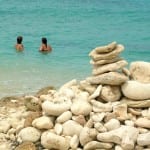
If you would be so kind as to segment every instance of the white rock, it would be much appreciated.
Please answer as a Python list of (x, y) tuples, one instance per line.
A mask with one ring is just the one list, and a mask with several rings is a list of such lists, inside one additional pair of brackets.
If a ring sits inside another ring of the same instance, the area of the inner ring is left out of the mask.
[(98, 53), (105, 53), (113, 51), (116, 47), (117, 45), (117, 43), (115, 41), (105, 46), (96, 47), (94, 50), (95, 51)]
[(149, 128), (150, 130), (150, 119), (144, 118), (138, 118), (135, 122), (136, 125), (140, 127)]
[(104, 119), (105, 115), (105, 113), (104, 112), (100, 113), (96, 113), (92, 112), (91, 111), (90, 116), (94, 122), (100, 122)]
[(121, 146), (117, 145), (115, 146), (115, 150), (123, 150)]
[(45, 114), (49, 115), (58, 116), (64, 112), (69, 110), (71, 106), (71, 101), (66, 98), (66, 100), (62, 102), (58, 102), (44, 101), (42, 104), (42, 108)]
[(72, 120), (70, 120), (66, 122), (63, 124), (63, 135), (69, 136), (78, 135), (79, 135), (81, 131), (83, 128), (81, 125), (76, 122)]
[(120, 100), (121, 94), (121, 90), (119, 86), (114, 86), (106, 85), (102, 87), (100, 98), (107, 102), (111, 101), (111, 102)]
[(150, 82), (149, 84), (141, 83), (137, 81), (128, 81), (126, 82), (121, 86), (123, 94), (128, 98), (135, 100), (137, 100), (150, 99)]
[(116, 72), (109, 72), (107, 73), (101, 74), (96, 76), (88, 77), (86, 80), (92, 84), (100, 84), (115, 85), (120, 85), (128, 80), (128, 77), (123, 74)]
[(36, 142), (40, 139), (41, 133), (40, 131), (33, 127), (28, 127), (23, 129), (19, 132), (18, 137), (21, 138), (22, 141), (25, 141)]
[(109, 143), (105, 143), (96, 141), (91, 141), (84, 146), (84, 150), (94, 150), (103, 149), (101, 150), (105, 149), (103, 150), (110, 149), (111, 149), (113, 145), (114, 144)]
[(82, 146), (91, 141), (96, 140), (97, 133), (96, 129), (92, 128), (84, 127), (81, 131), (79, 138), (80, 142)]
[(68, 140), (65, 138), (61, 136), (55, 134), (48, 131), (44, 132), (43, 131), (41, 138), (41, 144), (45, 147), (43, 148), (52, 149), (67, 150), (68, 150), (70, 145)]
[(107, 131), (106, 127), (103, 126), (105, 125), (101, 124), (103, 123), (98, 122), (94, 123), (94, 127), (97, 131), (102, 132), (106, 132)]
[(61, 123), (63, 123), (71, 119), (72, 115), (73, 114), (69, 111), (67, 111), (63, 113), (58, 117), (57, 116), (56, 122)]
[(4, 120), (0, 120), (0, 132), (4, 133), (8, 133), (7, 132), (10, 128), (11, 126), (9, 122), (10, 121)]
[(94, 99), (99, 96), (102, 88), (102, 85), (99, 85), (94, 92), (89, 98), (90, 99)]
[(125, 60), (120, 60), (120, 61), (109, 64), (104, 64), (106, 65), (94, 67), (93, 71), (92, 72), (93, 75), (97, 75), (102, 74), (107, 72), (116, 71), (124, 67), (128, 64)]
[(0, 150), (11, 150), (11, 144), (7, 142), (0, 142)]
[(95, 100), (91, 100), (91, 102), (93, 105), (93, 111), (96, 112), (108, 112), (112, 111), (112, 107), (111, 103), (108, 103), (104, 104), (106, 103), (102, 103), (100, 102)]
[(106, 53), (102, 54), (98, 54), (95, 50), (91, 52), (90, 52), (89, 56), (91, 56), (93, 60), (97, 61), (103, 59), (112, 59), (116, 57), (124, 50), (124, 46), (120, 44), (118, 45), (117, 46), (113, 51)]
[(130, 141), (126, 142), (125, 144), (124, 142), (124, 147), (127, 146), (128, 146), (128, 142), (129, 142), (129, 145), (131, 140), (132, 141), (134, 144), (137, 138), (138, 134), (139, 133), (137, 128), (129, 126), (122, 126), (119, 128), (114, 130), (108, 131), (110, 132), (100, 133), (98, 134), (97, 138), (99, 141), (108, 142), (112, 142), (117, 144), (121, 144), (125, 134), (127, 139), (128, 137), (130, 140)]
[(134, 122), (131, 120), (125, 120), (125, 125), (130, 126), (134, 126)]
[(137, 140), (138, 145), (142, 146), (146, 146), (150, 145), (150, 132), (142, 134), (140, 134), (138, 135)]
[(116, 119), (113, 119), (109, 120), (106, 124), (105, 122), (104, 127), (106, 127), (108, 131), (110, 131), (116, 129), (120, 127), (120, 122)]
[(117, 119), (121, 120), (125, 120), (129, 118), (127, 112), (127, 104), (123, 103), (125, 104), (118, 104), (114, 106), (113, 107), (113, 112), (117, 117)]
[(150, 83), (150, 64), (149, 62), (139, 61), (135, 61), (137, 62), (132, 62), (130, 66), (130, 69), (131, 75), (133, 79), (143, 83)]
[(76, 135), (75, 135), (71, 138), (70, 143), (70, 147), (75, 150), (76, 150), (79, 144), (79, 137)]
[(43, 116), (38, 118), (37, 118), (33, 120), (32, 125), (34, 127), (40, 129), (49, 129), (53, 127), (53, 123), (51, 119), (49, 118), (51, 117)]
[(90, 60), (90, 64), (95, 65), (93, 66), (98, 66), (99, 65), (100, 66), (101, 65), (113, 63), (118, 61), (123, 60), (123, 59), (119, 57), (114, 57), (116, 58), (109, 59), (97, 60), (99, 61)]
[(76, 99), (78, 100), (74, 101), (71, 107), (71, 112), (76, 115), (82, 115), (86, 116), (87, 115), (92, 111), (92, 107), (89, 102), (81, 99), (81, 100)]
[(70, 99), (74, 98), (75, 94), (71, 88), (62, 88), (57, 92), (61, 95), (63, 95)]
[(62, 133), (63, 129), (62, 124), (58, 123), (56, 123), (54, 127), (54, 130), (56, 134), (60, 135)]

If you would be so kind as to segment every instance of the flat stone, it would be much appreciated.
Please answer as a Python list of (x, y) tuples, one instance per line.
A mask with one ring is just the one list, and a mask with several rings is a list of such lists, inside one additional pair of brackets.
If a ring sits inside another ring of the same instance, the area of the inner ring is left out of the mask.
[(110, 73), (106, 73), (96, 76), (92, 76), (87, 78), (86, 80), (92, 84), (100, 84), (115, 85), (120, 85), (127, 81), (128, 79), (128, 77), (120, 73), (116, 72), (108, 72)]
[(96, 61), (92, 60), (90, 60), (90, 64), (92, 64), (94, 66), (99, 66), (112, 63), (122, 60), (124, 60), (122, 59), (124, 58), (116, 57), (112, 59), (105, 59)]
[(115, 71), (116, 71), (124, 67), (128, 64), (125, 60), (122, 60), (118, 61), (114, 63), (104, 65), (99, 67), (98, 65), (98, 67), (94, 67), (93, 71), (92, 72), (93, 75), (97, 75), (108, 72)]
[(124, 46), (120, 44), (118, 44), (116, 48), (112, 51), (107, 53), (102, 54), (98, 54), (96, 51), (92, 51), (89, 55), (94, 61), (97, 61), (103, 59), (101, 60), (106, 59), (112, 59), (116, 57), (118, 57), (119, 54), (124, 50)]
[(116, 47), (117, 45), (117, 41), (116, 43), (115, 41), (105, 46), (96, 47), (94, 50), (98, 53), (105, 53), (113, 51)]
[(121, 98), (123, 99), (119, 102), (124, 103), (128, 105), (128, 107), (139, 108), (145, 108), (150, 107), (150, 99), (146, 100), (144, 100), (136, 101), (131, 99), (125, 98)]

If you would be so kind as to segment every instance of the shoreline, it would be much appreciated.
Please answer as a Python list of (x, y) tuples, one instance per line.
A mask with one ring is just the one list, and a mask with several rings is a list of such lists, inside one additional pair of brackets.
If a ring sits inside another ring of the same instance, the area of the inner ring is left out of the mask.
[(0, 119), (0, 149), (11, 150), (13, 149), (18, 150), (22, 150), (27, 147), (33, 150), (40, 149), (56, 149), (60, 150), (76, 149), (80, 150), (85, 149), (85, 150), (94, 149), (126, 149), (130, 150), (137, 149), (135, 150), (150, 149), (150, 81), (149, 77), (150, 71), (150, 63), (139, 61), (131, 63), (129, 70), (124, 66), (127, 66), (127, 61), (118, 58), (119, 53), (124, 49), (123, 45), (113, 42), (105, 46), (99, 47), (92, 50), (90, 54), (89, 54), (92, 59), (91, 63), (93, 66), (92, 75), (83, 80), (78, 81), (74, 79), (66, 83), (57, 89), (51, 86), (43, 88), (34, 95), (25, 95), (21, 97), (7, 97), (0, 101), (1, 114)]

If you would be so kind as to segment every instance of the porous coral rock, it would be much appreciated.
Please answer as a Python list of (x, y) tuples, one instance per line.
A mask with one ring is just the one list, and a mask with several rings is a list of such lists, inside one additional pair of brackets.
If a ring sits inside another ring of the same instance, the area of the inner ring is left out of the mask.
[(125, 120), (129, 118), (129, 117), (127, 113), (127, 104), (118, 104), (114, 106), (113, 107), (113, 112), (117, 117), (117, 119), (121, 120)]
[(118, 61), (122, 60), (124, 59), (117, 56), (115, 58), (111, 59), (105, 59), (96, 61), (92, 60), (90, 60), (90, 64), (91, 64), (96, 67), (97, 66), (99, 66), (107, 64), (114, 63)]
[(43, 148), (52, 149), (67, 150), (69, 149), (70, 145), (70, 143), (68, 139), (61, 136), (55, 134), (48, 131), (46, 131), (42, 133), (41, 138), (41, 144), (45, 147)]
[(104, 142), (112, 142), (117, 144), (121, 144), (121, 143), (123, 139), (124, 135), (129, 136), (125, 138), (129, 138), (134, 144), (137, 138), (138, 134), (139, 133), (137, 128), (129, 126), (122, 126), (119, 128), (114, 130), (108, 131), (110, 132), (100, 133), (98, 134), (97, 137), (98, 140)]
[(113, 119), (109, 120), (106, 124), (105, 122), (104, 127), (107, 127), (105, 128), (109, 131), (116, 129), (120, 127), (120, 122), (116, 119)]
[(42, 108), (45, 114), (49, 115), (58, 116), (64, 112), (69, 110), (71, 106), (71, 100), (68, 100), (67, 98), (65, 99), (63, 100), (65, 101), (62, 101), (58, 102), (60, 101), (56, 102), (48, 101), (44, 101), (42, 104)]
[(96, 88), (96, 86), (90, 84), (88, 81), (84, 80), (82, 81), (80, 81), (79, 88), (84, 91), (84, 90), (88, 92), (90, 94), (94, 93), (94, 92)]
[(150, 64), (149, 62), (139, 61), (134, 61), (136, 62), (132, 62), (130, 65), (130, 69), (129, 67), (131, 74), (132, 78), (137, 81), (144, 83), (150, 83)]
[(146, 100), (134, 101), (136, 100), (129, 99), (125, 97), (123, 97), (120, 102), (123, 103), (127, 104), (129, 106), (127, 107), (136, 108), (146, 108), (150, 107), (150, 99)]
[(79, 139), (82, 146), (91, 141), (96, 140), (97, 133), (96, 129), (92, 128), (84, 127), (81, 131), (80, 136), (79, 134)]
[(90, 52), (89, 55), (93, 60), (97, 61), (103, 59), (112, 59), (116, 57), (124, 50), (124, 46), (120, 44), (118, 44), (116, 48), (112, 51), (107, 53), (101, 54), (99, 54), (95, 51)]
[(128, 79), (128, 77), (123, 74), (116, 72), (107, 72), (109, 73), (100, 74), (102, 75), (88, 77), (86, 80), (92, 84), (100, 84), (115, 85), (120, 85), (127, 81)]
[(82, 96), (80, 92), (80, 96), (79, 94), (73, 101), (73, 104), (71, 106), (71, 112), (75, 115), (85, 115), (85, 116), (89, 114), (91, 112), (92, 108), (91, 104), (88, 102), (88, 96), (86, 92), (84, 92), (83, 91)]
[(122, 68), (128, 64), (125, 60), (120, 60), (120, 61), (113, 63), (104, 65), (99, 67), (100, 66), (94, 67), (94, 68), (92, 72), (93, 75), (97, 75), (102, 74), (108, 72), (110, 72), (117, 71), (117, 70)]
[(121, 95), (121, 91), (119, 86), (116, 86), (104, 85), (102, 88), (100, 96), (100, 98), (107, 102), (111, 101), (110, 102), (121, 100), (120, 99)]
[(37, 97), (33, 96), (25, 96), (25, 105), (28, 110), (35, 111), (40, 111), (41, 109), (41, 102)]
[(115, 41), (105, 46), (96, 47), (93, 51), (96, 51), (98, 53), (105, 53), (110, 52), (116, 48), (117, 44), (117, 42)]
[(91, 100), (91, 104), (93, 104), (93, 111), (97, 113), (98, 112), (108, 112), (112, 111), (112, 107), (111, 103), (103, 103), (95, 100)]

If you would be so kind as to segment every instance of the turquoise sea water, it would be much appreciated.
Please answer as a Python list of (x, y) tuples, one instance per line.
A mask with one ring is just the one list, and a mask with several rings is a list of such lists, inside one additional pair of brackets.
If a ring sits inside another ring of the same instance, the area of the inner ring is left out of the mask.
[[(91, 66), (89, 63), (90, 58), (88, 57), (88, 53), (94, 48), (98, 46), (105, 45), (113, 41), (117, 41), (125, 46), (125, 50), (121, 55), (129, 62), (139, 60), (150, 61), (150, 0), (91, 0), (27, 0), (23, 1), (9, 0), (0, 0), (0, 97), (8, 95), (13, 95), (27, 93), (32, 93), (45, 86), (52, 85), (58, 87), (68, 81), (75, 78), (79, 80), (83, 79), (91, 74)], [(52, 45), (53, 49), (52, 53), (46, 54), (42, 54), (37, 51), (39, 47), (43, 36), (47, 37), (49, 43)], [(21, 34), (24, 38), (23, 42), (25, 47), (24, 52), (19, 53), (15, 51), (14, 46), (16, 42), (16, 37)]]

